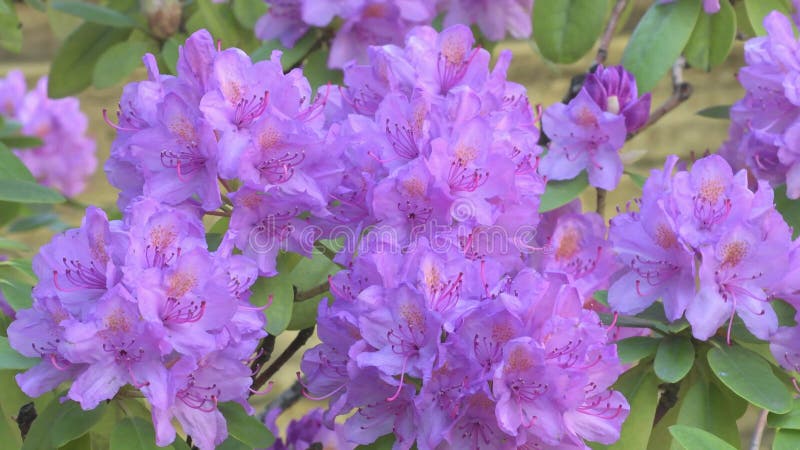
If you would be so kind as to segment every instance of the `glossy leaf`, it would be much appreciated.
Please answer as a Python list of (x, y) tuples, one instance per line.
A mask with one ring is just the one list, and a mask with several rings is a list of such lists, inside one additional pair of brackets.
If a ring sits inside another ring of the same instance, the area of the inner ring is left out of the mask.
[(774, 10), (778, 10), (788, 16), (791, 11), (790, 6), (787, 1), (779, 0), (744, 0), (744, 4), (748, 19), (753, 29), (757, 35), (766, 35), (766, 30), (763, 25), (764, 17)]
[(271, 446), (274, 442), (274, 436), (256, 416), (251, 416), (246, 413), (242, 406), (237, 403), (231, 402), (219, 404), (219, 409), (226, 418), (228, 431), (229, 435), (252, 448), (263, 448)]
[(782, 415), (790, 411), (792, 404), (792, 395), (784, 384), (774, 375), (768, 362), (759, 355), (738, 345), (732, 345), (719, 348), (714, 348), (709, 351), (707, 356), (709, 364), (713, 372), (721, 382), (739, 396), (757, 406)]
[(661, 340), (657, 350), (654, 365), (655, 372), (658, 377), (666, 382), (673, 383), (677, 382), (687, 375), (693, 364), (695, 354), (694, 347), (690, 339), (684, 336), (668, 336)]
[[(682, 389), (689, 388), (681, 403), (676, 423), (683, 425), (689, 425), (709, 432), (733, 445), (738, 446), (740, 439), (736, 421), (735, 408), (731, 408), (724, 392), (715, 384), (702, 380), (697, 380), (688, 386), (682, 386)], [(679, 450), (678, 445), (673, 445), (673, 450)]]
[(541, 198), (539, 208), (539, 212), (546, 212), (555, 209), (568, 203), (579, 196), (589, 184), (586, 172), (581, 172), (581, 174), (572, 180), (560, 180), (548, 181), (546, 187), (545, 191)]
[(85, 23), (70, 34), (57, 52), (51, 66), (50, 75), (48, 79), (48, 95), (52, 98), (61, 98), (80, 92), (91, 84), (95, 65), (100, 56), (109, 48), (115, 44), (124, 41), (130, 34), (131, 29), (122, 29), (89, 23)]
[(725, 61), (732, 48), (736, 33), (736, 17), (733, 8), (728, 1), (720, 1), (720, 11), (715, 14), (700, 14), (691, 36), (684, 50), (684, 54), (688, 63), (692, 66), (708, 71), (714, 66), (718, 65)]
[(572, 63), (579, 59), (591, 49), (602, 32), (608, 6), (608, 1), (588, 0), (539, 0), (534, 3), (533, 18), (533, 37), (540, 51), (545, 58), (556, 63)]
[(623, 54), (622, 63), (636, 78), (639, 91), (643, 93), (651, 91), (670, 68), (674, 62), (680, 55), (691, 35), (700, 12), (701, 1), (693, 0), (678, 0), (670, 3), (654, 2), (639, 22), (633, 33)]
[(715, 119), (719, 119), (728, 120), (729, 118), (731, 105), (719, 105), (708, 107), (698, 111), (696, 114), (703, 117)]
[(49, 3), (52, 8), (58, 11), (82, 18), (87, 22), (102, 25), (119, 28), (132, 28), (136, 26), (136, 22), (130, 17), (120, 12), (101, 5), (82, 1), (51, 0)]
[(795, 450), (800, 449), (800, 430), (788, 429), (778, 429), (775, 435), (772, 448), (774, 450)]
[(688, 426), (682, 425), (674, 425), (669, 428), (670, 432), (675, 439), (679, 443), (687, 450), (736, 450), (735, 448), (716, 436), (706, 431)]
[(22, 450), (42, 450), (56, 448), (82, 436), (100, 420), (105, 412), (107, 404), (103, 403), (93, 410), (85, 411), (80, 408), (79, 404), (73, 401), (61, 403), (57, 397), (51, 401), (47, 407), (40, 411), (38, 417), (34, 421), (28, 434), (23, 444)]
[(110, 450), (159, 450), (160, 448), (155, 443), (155, 432), (152, 423), (141, 418), (137, 417), (126, 417), (115, 426), (111, 434), (110, 441)]
[(142, 57), (148, 52), (156, 51), (153, 44), (146, 41), (131, 41), (127, 41), (118, 43), (111, 46), (99, 57), (93, 70), (92, 83), (95, 88), (107, 88), (115, 85), (126, 79), (135, 69), (142, 66)]
[(11, 348), (7, 337), (0, 336), (0, 370), (23, 370), (32, 367), (40, 362), (40, 359), (26, 357), (20, 354), (15, 349)]
[(620, 439), (608, 448), (614, 450), (645, 449), (649, 440), (652, 430), (652, 425), (659, 399), (659, 382), (657, 378), (651, 371), (647, 371), (643, 376), (634, 391), (626, 393), (630, 403), (631, 413), (622, 426)]
[(629, 364), (653, 355), (659, 347), (660, 339), (642, 336), (635, 336), (629, 338), (623, 339), (617, 342), (617, 350), (620, 361), (624, 364)]

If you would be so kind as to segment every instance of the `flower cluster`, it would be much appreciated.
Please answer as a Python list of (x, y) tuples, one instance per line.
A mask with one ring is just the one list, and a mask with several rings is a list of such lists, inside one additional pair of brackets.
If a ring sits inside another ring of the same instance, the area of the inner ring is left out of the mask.
[(673, 175), (678, 157), (669, 157), (663, 171), (654, 170), (645, 185), (638, 212), (626, 211), (611, 220), (609, 237), (624, 266), (609, 289), (608, 300), (612, 308), (624, 314), (640, 313), (658, 298), (662, 299), (667, 318), (673, 322), (685, 314), (695, 337), (704, 341), (715, 334), (721, 325), (728, 322), (728, 341), (735, 314), (739, 316), (752, 334), (765, 341), (778, 329), (778, 320), (769, 299), (785, 290), (781, 286), (787, 274), (792, 243), (790, 229), (773, 205), (773, 191), (767, 182), (759, 181), (755, 192), (749, 188), (747, 174), (744, 170), (734, 173), (723, 157), (712, 155), (696, 161), (690, 170), (680, 170)]
[(218, 402), (236, 401), (249, 409), (247, 401), (252, 374), (245, 361), (252, 356), (259, 339), (264, 335), (264, 313), (249, 304), (249, 286), (256, 280), (257, 268), (248, 258), (222, 251), (208, 252), (202, 223), (193, 215), (143, 197), (130, 204), (124, 221), (109, 221), (101, 210), (90, 207), (80, 228), (68, 231), (43, 247), (32, 263), (39, 281), (33, 292), (33, 308), (17, 311), (16, 320), (7, 328), (10, 345), (23, 355), (42, 359), (37, 365), (15, 378), (28, 396), (36, 397), (71, 379), (72, 383), (66, 397), (79, 402), (83, 409), (92, 409), (126, 389), (137, 389), (150, 403), (159, 446), (171, 443), (176, 433), (171, 422), (174, 416), (200, 449), (210, 449), (221, 443), (227, 435), (225, 420), (217, 408)]
[(280, 52), (274, 52), (270, 60), (253, 63), (245, 53), (235, 48), (218, 51), (209, 32), (202, 30), (190, 36), (180, 50), (176, 76), (160, 75), (153, 55), (144, 57), (150, 79), (127, 85), (123, 93), (117, 124), (109, 123), (118, 130), (106, 168), (110, 182), (121, 190), (119, 204), (122, 209), (135, 197), (145, 195), (165, 204), (212, 211), (223, 205), (220, 184), (231, 193), (227, 206), (235, 206), (226, 240), (258, 261), (261, 275), (275, 275), (275, 257), (281, 246), (306, 254), (311, 250), (296, 243), (289, 224), (307, 222), (309, 215), (325, 217), (330, 189), (338, 184), (341, 171), (335, 154), (325, 145), (327, 131), (322, 113), (325, 96), (312, 103), (311, 87), (299, 68), (284, 75), (280, 62)]
[(612, 191), (617, 185), (622, 175), (623, 165), (618, 153), (629, 135), (644, 126), (648, 120), (650, 107), (650, 92), (639, 98), (635, 78), (620, 66), (605, 68), (600, 64), (594, 72), (588, 75), (580, 92), (567, 104), (555, 104), (547, 108), (542, 119), (543, 132), (551, 139), (548, 155), (542, 160), (541, 172), (552, 180), (574, 179), (583, 169), (587, 171), (590, 185)]
[(333, 303), (321, 302), (318, 314), (318, 334), (322, 343), (305, 354), (302, 365), (308, 397), (331, 399), (323, 421), (331, 428), (335, 417), (356, 410), (340, 430), (354, 444), (365, 444), (394, 431), (397, 448), (433, 449), (448, 444), (454, 448), (509, 448), (551, 446), (586, 448), (584, 441), (615, 442), (629, 406), (621, 394), (609, 389), (623, 368), (596, 313), (582, 307), (587, 295), (609, 281), (602, 265), (610, 255), (601, 219), (567, 208), (547, 217), (547, 236), (537, 236), (538, 204), (545, 182), (536, 171), (540, 150), (534, 116), (523, 87), (504, 79), (511, 54), (503, 53), (494, 69), (489, 71), (489, 53), (473, 47), (472, 33), (461, 24), (438, 33), (429, 27), (417, 28), (408, 35), (404, 48), (389, 46), (370, 48), (370, 66), (349, 66), (345, 71), (346, 87), (331, 98), (325, 113), (339, 130), (335, 142), (344, 148), (345, 174), (332, 196), (339, 202), (330, 209), (342, 222), (365, 228), (354, 251), (341, 253), (338, 261), (347, 268), (330, 279)]
[(457, 24), (477, 24), (481, 31), (489, 40), (498, 41), (504, 38), (507, 32), (516, 38), (528, 38), (531, 33), (531, 14), (534, 0), (503, 0), (499, 1), (477, 0), (349, 0), (345, 1), (323, 0), (266, 0), (270, 10), (256, 23), (255, 32), (258, 37), (265, 40), (280, 39), (284, 46), (290, 47), (312, 27), (326, 27), (336, 19), (342, 22), (333, 40), (328, 63), (330, 67), (341, 68), (351, 60), (366, 61), (368, 45), (400, 44), (407, 32), (415, 26), (431, 24), (440, 12), (444, 15), (443, 22), (445, 27)]
[(769, 14), (763, 21), (768, 35), (749, 40), (745, 45), (745, 57), (746, 65), (739, 70), (738, 79), (746, 91), (745, 96), (731, 107), (730, 113), (731, 121), (729, 138), (718, 152), (736, 168), (747, 168), (757, 178), (767, 180), (774, 186), (786, 183), (786, 195), (793, 199), (800, 198), (800, 148), (797, 137), (800, 130), (800, 93), (797, 82), (800, 71), (800, 41), (794, 36), (793, 25), (789, 18), (776, 11)]
[(10, 71), (5, 79), (0, 79), (0, 115), (21, 125), (20, 133), (41, 139), (43, 145), (35, 148), (15, 150), (15, 153), (40, 183), (57, 190), (69, 197), (74, 197), (85, 189), (88, 179), (97, 166), (95, 141), (86, 136), (88, 122), (86, 116), (80, 111), (79, 102), (77, 98), (50, 99), (47, 95), (47, 77), (40, 78), (35, 89), (28, 92), (23, 73), (19, 71)]

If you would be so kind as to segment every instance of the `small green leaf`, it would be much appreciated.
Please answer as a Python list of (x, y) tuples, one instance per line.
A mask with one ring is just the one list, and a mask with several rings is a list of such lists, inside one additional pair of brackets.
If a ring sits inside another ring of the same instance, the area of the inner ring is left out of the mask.
[(800, 449), (800, 430), (788, 429), (778, 429), (775, 435), (772, 448), (774, 450), (795, 450)]
[(606, 290), (599, 290), (601, 291), (596, 291), (593, 295), (593, 299), (599, 303), (605, 306), (609, 306), (608, 303), (608, 291)]
[(666, 382), (675, 383), (684, 378), (688, 373), (694, 362), (695, 352), (694, 347), (690, 339), (684, 336), (666, 336), (660, 343), (658, 347), (654, 363), (655, 372), (658, 377)]
[(35, 358), (29, 358), (20, 354), (9, 345), (8, 338), (0, 335), (0, 370), (24, 370), (32, 367), (40, 362), (42, 360)]
[(266, 330), (269, 334), (277, 336), (285, 330), (291, 320), (294, 303), (294, 290), (291, 277), (291, 271), (304, 257), (294, 253), (283, 253), (278, 256), (277, 267), (278, 275), (271, 277), (260, 277), (253, 286), (250, 300), (254, 305), (261, 306), (265, 305), (272, 295), (272, 303), (265, 311), (267, 321)]
[(111, 434), (110, 441), (110, 450), (157, 450), (161, 449), (155, 444), (155, 432), (152, 423), (141, 418), (135, 417), (127, 417), (118, 423), (114, 428)]
[(48, 96), (52, 98), (61, 98), (80, 92), (91, 84), (95, 65), (98, 59), (109, 48), (116, 43), (124, 41), (130, 35), (131, 29), (123, 29), (88, 23), (85, 23), (72, 32), (67, 38), (57, 52), (51, 66), (50, 75), (48, 79)]
[(659, 347), (660, 339), (650, 337), (638, 336), (628, 338), (617, 341), (617, 350), (620, 361), (624, 364), (629, 364), (650, 356), (654, 354)]
[(14, 149), (18, 149), (37, 148), (43, 146), (43, 141), (38, 138), (33, 136), (19, 135), (10, 135), (6, 136), (0, 137), (0, 143), (3, 143), (6, 147)]
[(253, 30), (256, 23), (268, 10), (267, 4), (262, 0), (232, 0), (232, 6), (233, 14), (241, 25), (248, 30)]
[(720, 11), (715, 14), (700, 14), (692, 34), (684, 50), (684, 54), (688, 63), (693, 66), (707, 71), (725, 61), (732, 48), (736, 33), (736, 17), (733, 8), (728, 1), (720, 1)]
[(93, 86), (100, 89), (111, 87), (122, 81), (131, 74), (134, 70), (142, 65), (142, 58), (144, 54), (155, 50), (153, 44), (145, 41), (125, 41), (113, 45), (104, 51), (97, 61), (94, 67), (92, 79)]
[(736, 450), (735, 448), (716, 436), (706, 431), (683, 425), (672, 425), (669, 430), (673, 437), (687, 450)]
[(226, 418), (228, 431), (229, 435), (252, 448), (263, 448), (271, 446), (274, 442), (274, 437), (267, 427), (254, 416), (248, 415), (240, 404), (232, 402), (228, 402), (219, 404), (219, 409)]
[(708, 353), (708, 362), (713, 372), (721, 382), (737, 395), (753, 404), (766, 410), (780, 414), (784, 414), (790, 411), (792, 404), (792, 395), (784, 384), (773, 373), (768, 362), (757, 354), (738, 345), (732, 345), (719, 348), (713, 348)]
[(174, 36), (165, 41), (161, 50), (161, 54), (162, 58), (170, 71), (173, 75), (177, 73), (176, 65), (179, 54), (179, 48), (181, 40), (178, 39)]
[(130, 17), (118, 11), (99, 5), (82, 1), (74, 1), (50, 0), (50, 6), (55, 10), (84, 19), (87, 22), (119, 28), (132, 28), (136, 26), (136, 22)]
[(623, 54), (622, 61), (623, 66), (634, 75), (640, 92), (648, 92), (652, 90), (680, 55), (689, 39), (700, 12), (701, 1), (693, 0), (679, 0), (669, 3), (654, 2), (639, 22), (633, 33)]
[(719, 119), (728, 120), (729, 118), (730, 109), (731, 105), (718, 105), (714, 106), (708, 107), (698, 111), (696, 114), (703, 117), (715, 119)]
[(534, 3), (533, 18), (533, 37), (543, 56), (549, 60), (558, 63), (574, 63), (590, 50), (602, 32), (608, 6), (608, 1), (588, 0), (539, 0)]
[(763, 20), (768, 14), (774, 10), (778, 10), (788, 16), (791, 12), (788, 4), (782, 0), (744, 0), (744, 3), (748, 19), (754, 30), (757, 35), (766, 35), (766, 30), (763, 24)]
[(540, 200), (539, 211), (541, 213), (549, 211), (565, 205), (579, 196), (589, 184), (586, 172), (582, 172), (576, 178), (569, 180), (556, 180), (547, 182), (546, 189)]

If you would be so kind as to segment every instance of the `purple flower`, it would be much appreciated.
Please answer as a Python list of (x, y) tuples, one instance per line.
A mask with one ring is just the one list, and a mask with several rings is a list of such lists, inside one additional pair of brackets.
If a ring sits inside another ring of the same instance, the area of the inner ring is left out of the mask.
[(460, 23), (467, 24), (477, 24), (481, 32), (488, 40), (497, 41), (504, 39), (507, 33), (516, 39), (522, 39), (529, 38), (532, 32), (531, 19), (534, 0), (506, 0), (500, 1), (478, 0), (449, 0), (444, 21), (445, 27)]
[(605, 67), (598, 65), (594, 72), (587, 75), (584, 84), (584, 88), (598, 105), (605, 111), (614, 114), (624, 115), (627, 132), (634, 133), (647, 122), (649, 115), (651, 96), (649, 92), (639, 98), (635, 78), (621, 66)]

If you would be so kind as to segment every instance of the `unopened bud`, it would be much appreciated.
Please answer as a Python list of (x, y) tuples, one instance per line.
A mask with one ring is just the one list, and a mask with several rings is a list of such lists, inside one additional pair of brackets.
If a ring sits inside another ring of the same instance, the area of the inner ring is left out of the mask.
[(150, 31), (156, 37), (160, 39), (165, 39), (175, 34), (181, 22), (182, 8), (179, 0), (143, 0), (143, 11), (147, 18)]

